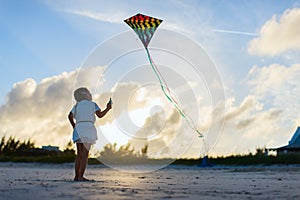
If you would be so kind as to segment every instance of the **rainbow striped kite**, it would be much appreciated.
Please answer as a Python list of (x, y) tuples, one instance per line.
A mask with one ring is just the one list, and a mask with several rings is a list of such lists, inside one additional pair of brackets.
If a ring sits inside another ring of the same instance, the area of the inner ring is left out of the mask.
[(196, 126), (189, 116), (186, 114), (180, 106), (178, 102), (174, 99), (168, 86), (165, 80), (160, 72), (158, 68), (155, 64), (152, 58), (148, 49), (148, 46), (151, 39), (159, 25), (161, 24), (163, 20), (148, 16), (139, 13), (123, 21), (128, 24), (135, 32), (136, 33), (143, 44), (146, 50), (148, 58), (152, 68), (160, 83), (161, 88), (163, 92), (166, 97), (173, 105), (177, 110), (183, 118), (185, 118), (188, 124), (192, 129), (198, 133), (199, 137), (203, 137), (202, 133), (196, 128)]
[(125, 22), (134, 30), (139, 37), (143, 44), (146, 49), (147, 49), (149, 43), (156, 30), (163, 20), (154, 18), (149, 16), (146, 16), (141, 14), (137, 14), (137, 15), (131, 17), (123, 21)]

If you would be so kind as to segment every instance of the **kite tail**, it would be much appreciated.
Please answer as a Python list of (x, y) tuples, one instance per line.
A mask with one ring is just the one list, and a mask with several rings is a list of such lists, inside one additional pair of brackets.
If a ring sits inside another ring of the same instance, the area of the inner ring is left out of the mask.
[(176, 101), (172, 95), (172, 94), (167, 84), (167, 83), (164, 78), (160, 72), (158, 68), (154, 62), (151, 56), (150, 55), (151, 62), (155, 68), (159, 75), (163, 81), (164, 85), (165, 85), (168, 92), (173, 101), (178, 105), (179, 105), (177, 101)]
[[(180, 107), (176, 100), (173, 98), (169, 88), (165, 80), (161, 74), (159, 70), (155, 64), (149, 52), (148, 48), (146, 48), (147, 55), (150, 62), (152, 68), (160, 83), (161, 88), (163, 92), (166, 97), (173, 105), (177, 110), (183, 118), (185, 118), (187, 122), (191, 129), (198, 133), (199, 137), (202, 138), (203, 138), (203, 134), (197, 129), (194, 123), (191, 119)], [(165, 87), (167, 89), (167, 93), (165, 89)]]

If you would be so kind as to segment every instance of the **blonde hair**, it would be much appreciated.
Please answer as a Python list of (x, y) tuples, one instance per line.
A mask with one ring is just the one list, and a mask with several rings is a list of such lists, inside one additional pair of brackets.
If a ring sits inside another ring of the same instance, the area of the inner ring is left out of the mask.
[(77, 102), (79, 102), (83, 100), (91, 100), (89, 99), (88, 99), (87, 95), (89, 95), (87, 94), (91, 92), (87, 89), (88, 88), (82, 87), (79, 88), (74, 91), (74, 97)]

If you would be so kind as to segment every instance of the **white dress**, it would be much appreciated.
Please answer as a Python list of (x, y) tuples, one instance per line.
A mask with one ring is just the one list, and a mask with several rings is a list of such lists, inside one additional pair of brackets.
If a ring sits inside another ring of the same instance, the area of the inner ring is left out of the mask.
[(95, 116), (95, 112), (100, 109), (98, 105), (94, 102), (87, 100), (83, 100), (79, 102), (74, 106), (73, 107), (71, 111), (76, 121), (75, 127), (73, 131), (73, 142), (84, 143), (90, 143), (94, 144), (97, 139), (97, 131), (94, 125), (96, 119)]

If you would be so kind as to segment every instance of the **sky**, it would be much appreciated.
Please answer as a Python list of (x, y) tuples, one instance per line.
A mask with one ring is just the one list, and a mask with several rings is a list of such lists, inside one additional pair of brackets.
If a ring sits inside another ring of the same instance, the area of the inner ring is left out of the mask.
[[(0, 125), (0, 136), (13, 136), (22, 140), (32, 139), (37, 146), (48, 145), (59, 146), (62, 150), (71, 139), (72, 130), (67, 120), (68, 113), (74, 104), (72, 94), (75, 88), (84, 85), (92, 91), (95, 102), (103, 109), (109, 97), (113, 97), (113, 111), (96, 123), (100, 138), (94, 148), (99, 151), (106, 143), (126, 144), (128, 141), (138, 150), (146, 144), (149, 144), (149, 154), (154, 157), (198, 157), (206, 153), (210, 155), (226, 155), (250, 153), (261, 147), (275, 148), (287, 144), (300, 122), (298, 94), (300, 90), (300, 28), (300, 1), (291, 0), (283, 1), (275, 0), (231, 1), (227, 0), (181, 1), (177, 0), (155, 1), (124, 1), (52, 0), (36, 1), (0, 0)], [(205, 145), (189, 127), (186, 122), (165, 98), (150, 67), (145, 53), (135, 34), (122, 20), (138, 13), (144, 13), (164, 20), (155, 34), (149, 46), (155, 61), (169, 85), (173, 94), (196, 125), (204, 134)], [(201, 73), (195, 74), (193, 69)]]

